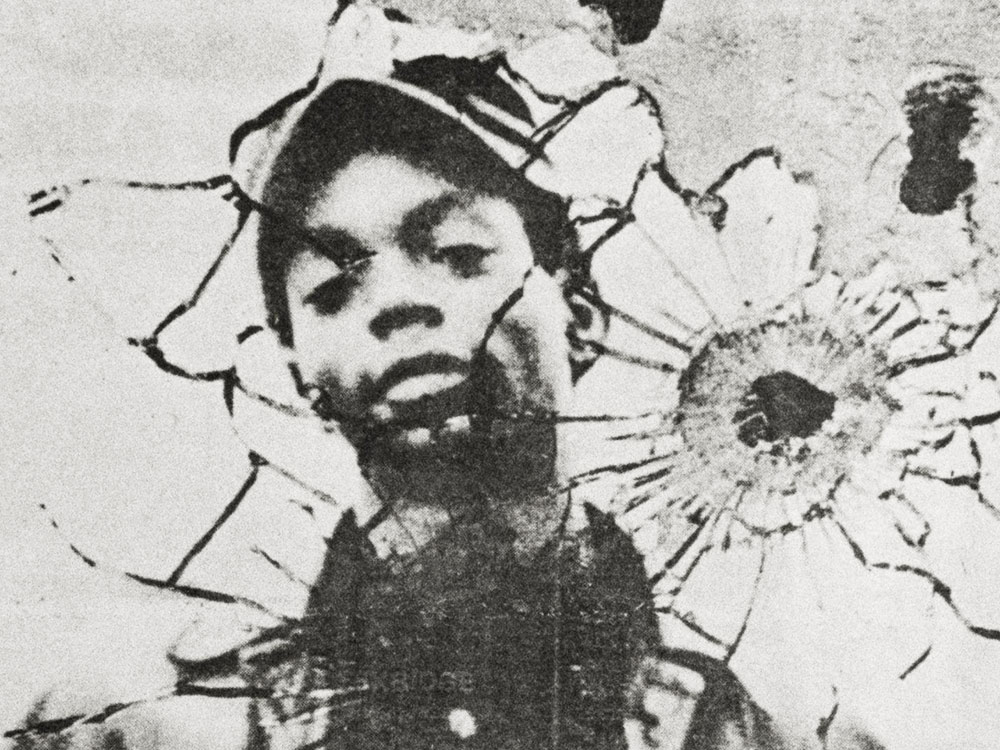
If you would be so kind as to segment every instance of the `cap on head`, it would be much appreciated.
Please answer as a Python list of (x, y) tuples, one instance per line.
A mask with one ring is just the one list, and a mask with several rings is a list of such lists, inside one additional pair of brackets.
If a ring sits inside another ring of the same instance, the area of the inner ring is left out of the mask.
[(291, 343), (283, 287), (285, 267), (304, 239), (301, 216), (318, 189), (354, 156), (377, 149), (398, 155), (455, 183), (458, 188), (482, 191), (510, 199), (520, 211), (538, 263), (547, 270), (566, 269), (567, 293), (589, 282), (592, 255), (615, 232), (615, 223), (629, 223), (639, 181), (662, 165), (664, 139), (658, 108), (649, 93), (621, 78), (617, 63), (593, 44), (592, 28), (572, 26), (528, 43), (521, 37), (505, 46), (490, 34), (408, 22), (366, 0), (355, 0), (338, 11), (328, 28), (328, 42), (317, 73), (308, 85), (289, 94), (235, 131), (231, 139), (232, 175), (241, 192), (255, 202), (260, 216), (259, 262), (270, 323), (285, 343)]

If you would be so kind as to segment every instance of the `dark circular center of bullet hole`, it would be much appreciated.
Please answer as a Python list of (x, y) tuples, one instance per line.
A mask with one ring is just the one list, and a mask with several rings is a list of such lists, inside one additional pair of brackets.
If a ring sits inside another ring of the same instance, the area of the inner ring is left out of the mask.
[(832, 416), (837, 397), (818, 388), (805, 379), (786, 371), (779, 371), (755, 379), (742, 399), (742, 408), (737, 411), (733, 418), (739, 440), (750, 447), (754, 447), (761, 441), (773, 442), (791, 437), (807, 437), (817, 432), (826, 420)]
[(903, 107), (911, 132), (907, 142), (911, 155), (911, 160), (902, 177), (899, 198), (909, 211), (916, 214), (935, 215), (955, 207), (958, 197), (975, 183), (975, 164), (960, 155), (962, 141), (968, 136), (975, 121), (975, 99), (983, 94), (978, 79), (968, 74), (953, 74), (940, 79), (924, 82), (912, 88), (907, 92)]

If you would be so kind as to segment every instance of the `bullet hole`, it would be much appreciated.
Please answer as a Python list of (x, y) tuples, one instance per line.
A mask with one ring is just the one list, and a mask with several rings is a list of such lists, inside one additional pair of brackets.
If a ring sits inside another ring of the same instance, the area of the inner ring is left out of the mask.
[(918, 84), (907, 92), (903, 106), (911, 131), (907, 142), (912, 159), (904, 173), (900, 187), (900, 200), (913, 214), (936, 215), (955, 207), (959, 196), (976, 183), (975, 165), (961, 155), (961, 147), (976, 121), (976, 99), (983, 94), (977, 77), (964, 73), (956, 73)]
[(827, 419), (832, 416), (836, 402), (835, 396), (820, 389), (805, 379), (786, 371), (780, 371), (754, 379), (742, 401), (743, 408), (738, 411), (733, 419), (739, 440), (750, 447), (754, 447), (761, 441), (773, 442), (791, 437), (808, 437), (816, 433)]
[(617, 38), (624, 44), (636, 44), (646, 40), (658, 24), (665, 0), (577, 0), (582, 7), (599, 7), (604, 8), (610, 19)]

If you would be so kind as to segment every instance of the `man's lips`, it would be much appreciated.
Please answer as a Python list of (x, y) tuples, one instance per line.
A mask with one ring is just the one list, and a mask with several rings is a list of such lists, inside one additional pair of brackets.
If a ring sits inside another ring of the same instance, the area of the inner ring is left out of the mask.
[(450, 387), (469, 377), (471, 367), (467, 361), (453, 355), (442, 353), (430, 353), (400, 360), (393, 364), (375, 381), (371, 399), (371, 404), (383, 401), (411, 400), (425, 394)]
[(399, 382), (388, 390), (385, 395), (385, 400), (389, 402), (402, 402), (416, 400), (434, 393), (438, 393), (459, 385), (465, 380), (465, 376), (456, 372), (431, 372), (425, 374), (412, 376)]
[(372, 390), (370, 414), (379, 422), (398, 422), (414, 424), (431, 424), (468, 411), (470, 364), (455, 355), (432, 353), (401, 360), (389, 367), (376, 381)]

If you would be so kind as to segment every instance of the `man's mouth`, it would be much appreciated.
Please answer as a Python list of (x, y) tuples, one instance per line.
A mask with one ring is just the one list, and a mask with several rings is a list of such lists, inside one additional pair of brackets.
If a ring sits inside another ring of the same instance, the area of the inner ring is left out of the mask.
[(369, 414), (375, 422), (386, 424), (434, 426), (452, 417), (468, 413), (470, 366), (468, 362), (454, 355), (433, 353), (398, 361), (385, 371), (375, 383)]

